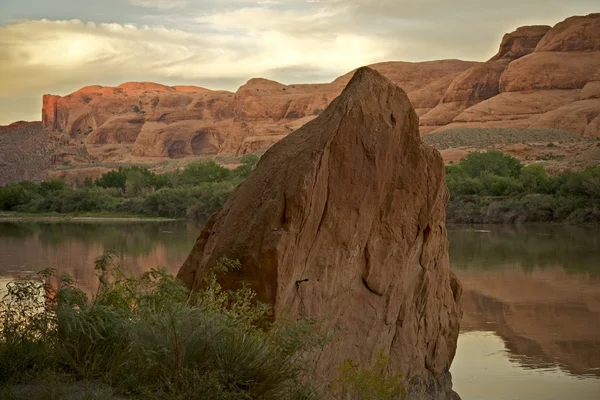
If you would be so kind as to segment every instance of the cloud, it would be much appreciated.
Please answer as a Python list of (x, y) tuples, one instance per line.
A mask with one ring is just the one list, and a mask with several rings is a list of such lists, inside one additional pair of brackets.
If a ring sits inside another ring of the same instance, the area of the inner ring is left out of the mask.
[[(376, 2), (365, 0), (130, 0), (130, 4), (145, 8), (126, 7), (114, 9), (114, 23), (85, 22), (78, 20), (19, 20), (0, 27), (0, 109), (15, 107), (10, 99), (40, 98), (43, 93), (65, 94), (89, 84), (113, 85), (132, 80), (156, 81), (167, 84), (195, 84), (212, 88), (234, 90), (249, 78), (259, 76), (289, 83), (328, 81), (361, 65), (390, 60), (415, 61), (451, 58), (470, 60), (486, 60), (496, 52), (503, 34), (526, 24), (554, 24), (571, 15), (592, 12), (596, 7), (594, 0), (547, 0), (544, 7), (539, 7), (539, 0), (508, 0), (493, 3), (476, 0), (382, 0)], [(36, 99), (30, 109), (21, 108), (24, 118), (39, 117), (39, 103)], [(19, 112), (7, 111), (0, 115), (0, 124), (6, 123)], [(106, 14), (105, 20), (111, 21), (111, 14)]]
[(70, 77), (101, 81), (113, 76), (153, 76), (159, 79), (201, 80), (205, 78), (249, 78), (268, 70), (294, 67), (303, 65), (343, 72), (358, 65), (375, 61), (387, 55), (383, 45), (371, 41), (368, 37), (346, 33), (327, 38), (309, 36), (299, 37), (274, 29), (256, 33), (235, 34), (227, 31), (217, 32), (191, 33), (169, 28), (131, 25), (85, 23), (79, 20), (59, 21), (38, 20), (20, 22), (0, 28), (0, 59), (5, 60), (0, 67), (8, 76), (25, 75), (27, 70), (44, 71), (44, 77), (18, 83), (6, 78), (0, 85), (0, 95), (8, 96), (24, 84), (35, 85)]
[[(321, 70), (323, 79), (330, 80), (358, 66), (385, 59), (387, 55), (384, 44), (372, 42), (368, 37), (344, 33), (327, 39), (312, 36), (296, 37), (288, 33), (272, 30), (262, 32), (237, 34), (211, 29), (202, 33), (191, 33), (165, 27), (86, 23), (78, 20), (58, 21), (39, 20), (35, 21), (23, 21), (0, 28), (0, 99), (4, 106), (10, 104), (10, 98), (31, 93), (32, 98), (40, 97), (44, 93), (66, 94), (88, 84), (115, 85), (125, 81), (156, 81), (168, 84), (184, 83), (233, 90), (250, 78), (256, 76), (271, 77), (269, 71), (277, 71), (276, 77), (285, 80), (293, 78), (303, 82), (315, 77), (315, 70)], [(37, 100), (33, 109), (22, 112), (26, 120), (40, 113)], [(0, 123), (10, 123), (5, 112)]]
[(131, 4), (138, 6), (150, 8), (165, 9), (183, 8), (189, 4), (189, 0), (129, 0)]

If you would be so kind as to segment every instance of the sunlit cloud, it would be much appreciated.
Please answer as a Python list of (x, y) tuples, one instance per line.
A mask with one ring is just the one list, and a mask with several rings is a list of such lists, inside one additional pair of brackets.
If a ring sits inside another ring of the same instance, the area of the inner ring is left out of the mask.
[[(596, 2), (589, 0), (547, 0), (548, 7), (539, 8), (539, 0), (505, 0), (491, 8), (488, 2), (477, 0), (458, 0), (454, 3), (443, 0), (383, 0), (375, 2), (366, 0), (127, 0), (114, 10), (101, 15), (105, 24), (97, 20), (98, 8), (80, 7), (81, 19), (49, 20), (5, 17), (5, 26), (0, 25), (0, 110), (0, 124), (8, 123), (16, 115), (39, 119), (39, 100), (43, 93), (65, 94), (90, 84), (116, 85), (125, 81), (155, 81), (167, 84), (194, 84), (215, 89), (234, 90), (253, 76), (276, 79), (286, 83), (325, 82), (362, 65), (390, 60), (419, 61), (452, 58), (471, 60), (486, 60), (496, 52), (502, 35), (520, 26), (530, 24), (554, 24), (568, 16), (593, 12)], [(12, 109), (18, 96), (21, 111)], [(0, 12), (6, 15), (6, 3), (1, 3)], [(80, 0), (64, 0), (80, 6)], [(49, 8), (48, 14), (56, 15), (55, 8)], [(5, 0), (16, 5), (18, 0)]]
[(273, 69), (290, 68), (298, 66), (319, 66), (336, 73), (342, 73), (359, 65), (376, 61), (387, 55), (385, 46), (363, 36), (347, 34), (337, 35), (327, 39), (316, 37), (294, 37), (287, 33), (269, 29), (255, 35), (234, 35), (226, 32), (195, 34), (167, 28), (131, 25), (85, 23), (79, 20), (61, 21), (24, 21), (0, 28), (0, 58), (7, 60), (0, 68), (4, 72), (0, 88), (0, 96), (6, 96), (22, 89), (22, 83), (4, 77), (18, 75), (19, 70), (35, 69), (45, 72), (41, 75), (28, 79), (27, 85), (43, 87), (50, 81), (68, 77), (89, 79), (90, 83), (101, 83), (108, 76), (151, 76), (159, 80), (170, 79), (194, 80), (228, 78), (247, 79)]
[(186, 0), (129, 0), (131, 4), (139, 6), (151, 8), (166, 9), (181, 8), (186, 6), (190, 2)]

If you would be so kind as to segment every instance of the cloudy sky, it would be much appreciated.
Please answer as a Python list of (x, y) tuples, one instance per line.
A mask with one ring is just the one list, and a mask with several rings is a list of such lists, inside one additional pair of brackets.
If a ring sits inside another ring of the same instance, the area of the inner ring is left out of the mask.
[(116, 85), (126, 81), (152, 81), (168, 84), (192, 84), (215, 89), (234, 90), (250, 78), (259, 76), (287, 83), (326, 82), (361, 65), (390, 60), (415, 61), (454, 58), (485, 61), (496, 52), (502, 35), (522, 25), (539, 24), (553, 25), (567, 17), (600, 11), (596, 0), (378, 0), (261, 0), (0, 0), (0, 125), (17, 120), (40, 120), (41, 94), (48, 93), (63, 95), (89, 84)]

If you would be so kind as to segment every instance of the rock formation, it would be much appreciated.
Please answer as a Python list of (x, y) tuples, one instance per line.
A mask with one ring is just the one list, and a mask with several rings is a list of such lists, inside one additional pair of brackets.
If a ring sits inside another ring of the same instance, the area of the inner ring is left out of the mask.
[(199, 287), (204, 269), (224, 256), (241, 260), (243, 269), (222, 278), (224, 287), (234, 287), (244, 280), (255, 289), (260, 300), (273, 306), (275, 318), (310, 316), (323, 322), (326, 328), (339, 334), (318, 356), (320, 378), (331, 378), (339, 364), (348, 357), (363, 365), (372, 361), (381, 350), (390, 355), (392, 370), (403, 374), (407, 379), (411, 399), (453, 398), (449, 368), (455, 353), (459, 327), (461, 286), (449, 269), (447, 234), (445, 224), (445, 205), (448, 198), (442, 158), (437, 151), (421, 142), (418, 129), (418, 118), (405, 92), (374, 70), (362, 67), (356, 72), (343, 92), (316, 118), (274, 145), (266, 152), (249, 178), (238, 187), (221, 208), (208, 220), (191, 253), (177, 276), (190, 287)]
[(501, 60), (503, 59), (512, 61), (529, 54), (533, 52), (538, 44), (551, 28), (550, 26), (542, 25), (535, 26), (528, 26), (517, 28), (514, 32), (505, 34), (501, 42), (498, 53), (489, 60), (491, 61)]
[[(242, 154), (267, 148), (315, 117), (343, 90), (353, 73), (349, 73), (328, 84), (287, 85), (261, 78), (251, 79), (236, 92), (216, 91), (190, 86), (167, 86), (150, 83), (126, 83), (116, 87), (89, 86), (64, 97), (44, 95), (42, 114), (43, 125), (49, 130), (60, 131), (72, 138), (84, 140), (88, 153), (97, 161), (119, 161), (132, 156), (141, 159), (147, 157), (173, 158), (212, 154)], [(476, 63), (456, 60), (443, 60), (434, 62), (414, 63), (393, 62), (377, 64), (372, 67), (387, 76), (395, 83), (406, 88), (420, 115), (435, 107), (454, 78)], [(114, 145), (122, 145), (122, 151), (114, 152)]]
[[(483, 127), (548, 128), (561, 129), (589, 137), (600, 137), (599, 123), (600, 101), (594, 94), (599, 77), (600, 63), (600, 13), (586, 16), (571, 17), (551, 28), (540, 26), (520, 28), (504, 37), (498, 54), (485, 64), (495, 73), (483, 74), (483, 78), (475, 76), (470, 82), (474, 88), (480, 86), (486, 79), (492, 89), (484, 96), (451, 107), (446, 105), (444, 100), (434, 109), (423, 117), (421, 123), (429, 131), (440, 131), (455, 127), (478, 128)], [(453, 82), (444, 98), (455, 95), (456, 82)], [(497, 63), (506, 62), (505, 67)], [(475, 66), (471, 70), (483, 67)], [(469, 70), (462, 75), (469, 75)], [(493, 88), (498, 91), (493, 95)], [(463, 86), (469, 87), (467, 82)]]
[[(83, 141), (91, 158), (97, 161), (143, 161), (149, 157), (172, 158), (213, 154), (238, 155), (267, 148), (316, 117), (341, 92), (352, 76), (352, 71), (327, 84), (287, 85), (261, 78), (251, 79), (234, 93), (191, 86), (167, 86), (151, 83), (128, 83), (115, 87), (89, 86), (65, 97), (45, 95), (43, 99), (42, 119), (44, 127)], [(525, 26), (504, 35), (497, 54), (484, 63), (449, 60), (416, 63), (390, 62), (375, 64), (371, 66), (406, 91), (420, 118), (421, 134), (458, 127), (469, 128), (493, 127), (562, 129), (589, 137), (600, 137), (600, 13), (581, 17), (572, 17), (554, 26)]]

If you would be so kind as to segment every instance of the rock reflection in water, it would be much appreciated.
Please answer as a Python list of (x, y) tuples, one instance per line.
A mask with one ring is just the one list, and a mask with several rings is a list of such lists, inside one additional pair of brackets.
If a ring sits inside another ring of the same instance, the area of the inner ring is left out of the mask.
[[(451, 264), (464, 287), (462, 331), (457, 358), (452, 368), (457, 390), (465, 399), (517, 398), (538, 399), (561, 398), (558, 393), (567, 394), (579, 399), (595, 399), (600, 397), (600, 229), (552, 227), (522, 228), (494, 227), (476, 228), (487, 232), (475, 231), (470, 227), (454, 227), (449, 234)], [(468, 359), (473, 363), (482, 360), (470, 353), (478, 350), (472, 345), (494, 348), (493, 341), (481, 332), (493, 332), (492, 337), (502, 341), (502, 349), (485, 357), (502, 357), (513, 365), (512, 370), (504, 370), (497, 364), (489, 364), (486, 371), (477, 369), (474, 365), (462, 367), (460, 363)], [(486, 380), (486, 374), (498, 376), (498, 381), (517, 387), (514, 398), (505, 391), (499, 396), (491, 396), (489, 390), (494, 384), (482, 385)], [(546, 386), (536, 392), (534, 376)], [(568, 392), (551, 388), (560, 383)], [(481, 387), (481, 393), (472, 393), (474, 387)], [(529, 376), (530, 388), (522, 379)]]
[[(489, 232), (474, 232), (472, 227), (451, 227), (449, 232), (451, 265), (464, 286), (464, 313), (456, 358), (451, 368), (455, 389), (464, 400), (501, 400), (511, 399), (546, 400), (571, 398), (581, 400), (600, 399), (600, 229), (549, 227), (535, 228), (475, 227)], [(179, 223), (0, 223), (0, 290), (11, 279), (27, 271), (35, 271), (52, 266), (73, 274), (81, 286), (89, 287), (94, 279), (93, 261), (106, 249), (117, 249), (123, 252), (123, 263), (139, 273), (160, 265), (175, 273), (188, 255), (201, 227)]]
[(516, 362), (510, 358), (511, 352), (505, 345), (505, 341), (493, 332), (464, 332), (459, 336), (457, 352), (451, 370), (453, 376), (454, 390), (461, 396), (462, 400), (563, 400), (567, 399), (586, 400), (598, 400), (600, 391), (600, 379), (578, 376), (567, 373), (558, 367), (530, 368), (524, 368), (522, 364)]
[(56, 268), (59, 274), (70, 273), (81, 287), (88, 290), (95, 282), (94, 260), (108, 250), (116, 250), (122, 254), (118, 261), (129, 270), (137, 274), (143, 273), (151, 268), (164, 267), (174, 275), (187, 256), (200, 230), (199, 226), (176, 222), (128, 222), (60, 222), (46, 223), (22, 222), (16, 223), (0, 222), (0, 278), (12, 279), (50, 267)]

